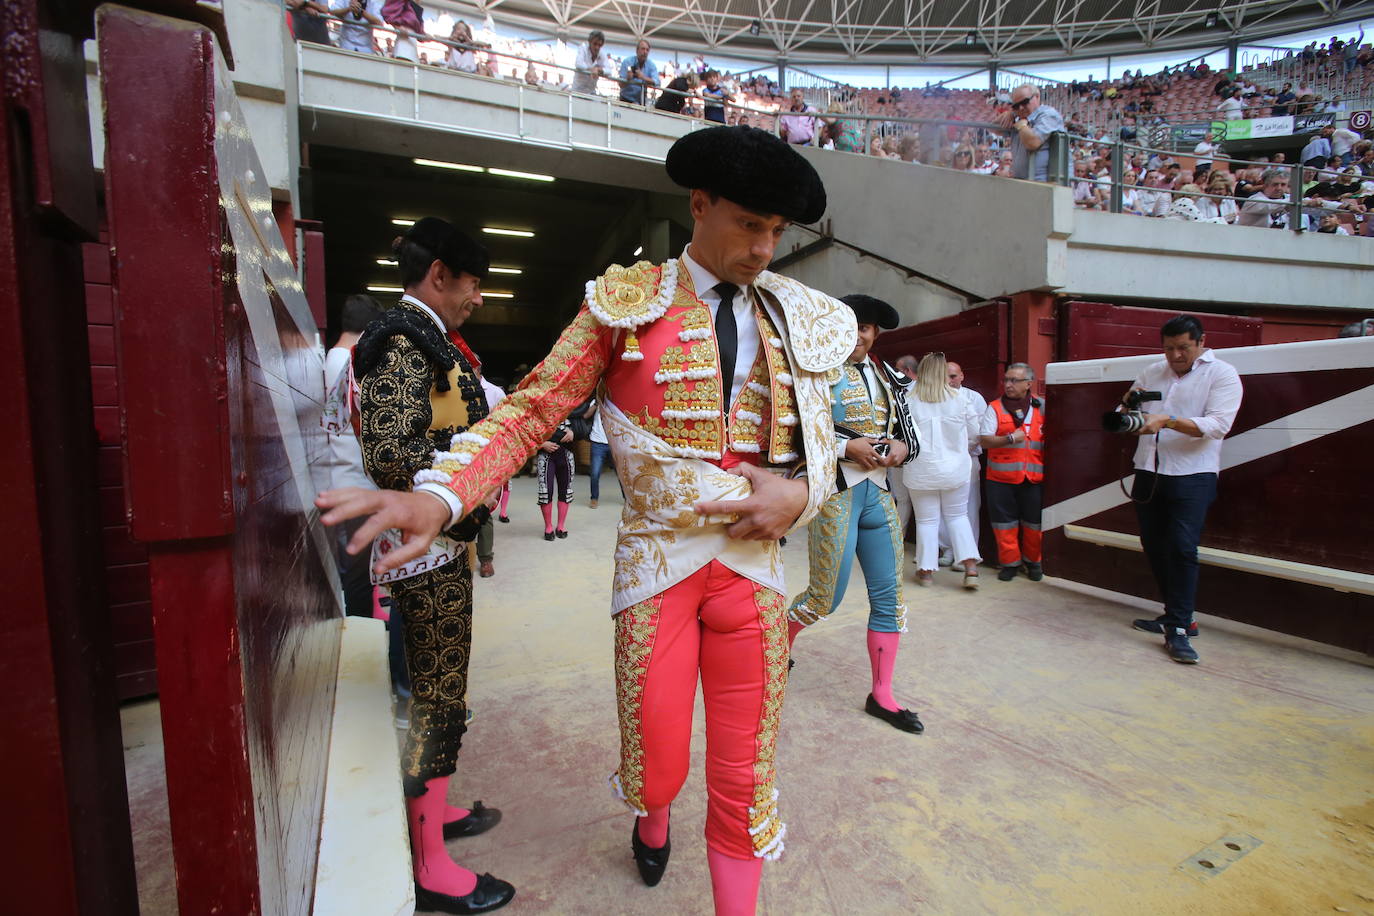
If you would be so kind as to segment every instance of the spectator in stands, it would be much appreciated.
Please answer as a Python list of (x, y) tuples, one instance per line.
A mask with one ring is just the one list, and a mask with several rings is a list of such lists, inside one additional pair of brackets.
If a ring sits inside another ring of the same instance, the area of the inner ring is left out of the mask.
[(1199, 658), (1188, 639), (1198, 634), (1193, 619), (1199, 566), (1197, 552), (1208, 507), (1216, 497), (1222, 441), (1233, 425), (1244, 393), (1238, 372), (1206, 348), (1202, 323), (1193, 316), (1177, 316), (1160, 328), (1164, 358), (1142, 370), (1130, 390), (1159, 391), (1165, 397), (1153, 403), (1138, 434), (1132, 494), (1142, 546), (1164, 602), (1164, 613), (1155, 619), (1135, 619), (1134, 628), (1164, 635), (1168, 657), (1179, 663), (1196, 664)]
[(1364, 177), (1374, 177), (1374, 144), (1370, 141), (1362, 141), (1353, 148), (1357, 157), (1354, 163)]
[(1353, 147), (1361, 140), (1361, 135), (1345, 126), (1333, 127), (1330, 138), (1332, 155), (1340, 158), (1342, 167), (1350, 165), (1354, 159)]
[(1344, 235), (1348, 236), (1352, 234), (1350, 230), (1342, 223), (1336, 213), (1331, 212), (1322, 214), (1318, 221), (1318, 227), (1315, 231), (1319, 233)]
[(1338, 334), (1338, 338), (1346, 338), (1370, 336), (1374, 336), (1374, 318), (1367, 318), (1344, 325)]
[(973, 171), (974, 153), (972, 148), (965, 145), (961, 145), (955, 149), (951, 162), (951, 168), (955, 170), (964, 171)]
[(1213, 158), (1219, 147), (1214, 141), (1214, 135), (1211, 131), (1207, 131), (1200, 142), (1196, 145), (1193, 152), (1197, 158), (1195, 164), (1196, 168), (1205, 171), (1210, 171), (1213, 163)]
[(392, 58), (415, 62), (419, 60), (417, 36), (424, 37), (423, 8), (414, 0), (385, 0), (382, 11), (382, 18), (397, 32), (392, 50)]
[(705, 85), (701, 91), (703, 102), (703, 113), (706, 120), (724, 123), (727, 102), (732, 102), (734, 97), (721, 82), (719, 71), (708, 69), (704, 75)]
[(1219, 170), (1210, 172), (1206, 188), (1207, 194), (1216, 196), (1199, 198), (1196, 202), (1200, 214), (1207, 219), (1219, 219), (1231, 225), (1236, 222), (1239, 210), (1233, 195), (1234, 191), (1233, 177), (1229, 172)]
[[(700, 82), (698, 74), (690, 70), (669, 81), (664, 91), (659, 96), (655, 103), (654, 109), (671, 113), (681, 114), (688, 98), (696, 92)], [(706, 119), (717, 120), (712, 114), (710, 103), (706, 107)], [(721, 106), (719, 114), (724, 115), (724, 110)]]
[(1024, 83), (1013, 91), (1011, 109), (1000, 121), (1001, 125), (1015, 130), (1011, 143), (1014, 177), (1038, 181), (1048, 181), (1049, 161), (1048, 141), (1050, 134), (1064, 130), (1064, 120), (1056, 109), (1041, 103), (1039, 87)]
[(1146, 172), (1140, 189), (1137, 193), (1137, 207), (1142, 215), (1153, 217), (1163, 217), (1167, 214), (1172, 203), (1172, 194), (1166, 188), (1166, 179), (1157, 169), (1151, 169)]
[(806, 103), (802, 89), (794, 86), (790, 94), (789, 114), (784, 114), (780, 120), (779, 134), (786, 142), (797, 145), (810, 145), (816, 135), (816, 126), (815, 109)]
[(862, 126), (860, 122), (839, 117), (844, 111), (843, 104), (836, 102), (829, 107), (828, 113), (833, 116), (823, 118), (823, 137), (836, 151), (863, 152)]
[(598, 80), (610, 73), (610, 64), (604, 51), (605, 37), (601, 30), (594, 30), (589, 33), (587, 42), (578, 50), (575, 61), (572, 91), (587, 94), (596, 94)]
[(1076, 207), (1088, 209), (1104, 209), (1106, 205), (1106, 199), (1100, 186), (1091, 177), (1088, 164), (1085, 160), (1074, 163), (1074, 179), (1072, 183), (1073, 198)]
[(649, 57), (650, 45), (646, 39), (640, 39), (636, 46), (636, 52), (634, 56), (626, 59), (622, 64), (620, 73), (621, 85), (619, 97), (622, 101), (641, 106), (645, 101), (645, 86), (658, 86), (657, 67)]
[(1286, 169), (1271, 169), (1264, 170), (1261, 179), (1262, 185), (1259, 192), (1247, 199), (1240, 209), (1237, 220), (1237, 225), (1246, 226), (1281, 228), (1287, 225), (1287, 209), (1289, 205), (1289, 175)]
[(382, 0), (335, 0), (330, 9), (331, 13), (341, 20), (339, 31), (339, 48), (367, 54), (376, 54), (371, 26), (384, 27), (384, 22), (381, 16)]
[(1217, 111), (1224, 120), (1239, 120), (1244, 118), (1244, 104), (1241, 100), (1241, 88), (1233, 88), (1228, 96), (1217, 105)]
[(1324, 166), (1333, 153), (1331, 141), (1331, 137), (1335, 129), (1329, 125), (1321, 128), (1318, 134), (1312, 137), (1304, 147), (1301, 154), (1301, 161), (1306, 166), (1317, 168)]
[(1296, 94), (1293, 91), (1293, 85), (1290, 81), (1283, 84), (1282, 91), (1274, 98), (1273, 116), (1278, 117), (1287, 116), (1291, 113), (1289, 106), (1296, 98)]
[(898, 142), (898, 158), (904, 161), (913, 163), (921, 161), (922, 153), (922, 146), (920, 136), (911, 132), (901, 136)]
[(473, 37), (470, 26), (464, 20), (458, 20), (451, 31), (450, 39), (456, 46), (449, 48), (446, 60), (446, 66), (451, 69), (471, 73), (476, 73), (478, 69)]
[(294, 37), (298, 41), (306, 41), (326, 45), (331, 45), (326, 18), (330, 13), (330, 9), (322, 2), (315, 0), (285, 0), (285, 6), (289, 13)]

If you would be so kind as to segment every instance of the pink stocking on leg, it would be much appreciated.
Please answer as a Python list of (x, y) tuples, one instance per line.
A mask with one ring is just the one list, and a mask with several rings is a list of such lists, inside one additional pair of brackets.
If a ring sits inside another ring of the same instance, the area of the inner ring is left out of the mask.
[(900, 639), (900, 632), (880, 632), (869, 630), (867, 634), (867, 643), (872, 673), (872, 694), (880, 706), (890, 711), (896, 711), (900, 708), (892, 693), (892, 677)]
[(469, 809), (461, 808), (446, 804), (443, 819), (446, 824), (466, 818), (471, 812)]
[(465, 896), (476, 887), (477, 877), (474, 873), (456, 864), (449, 856), (445, 848), (443, 834), (448, 777), (439, 777), (426, 782), (426, 793), (419, 797), (406, 799), (415, 881), (421, 887), (444, 895)]
[(652, 849), (661, 849), (668, 841), (670, 806), (665, 806), (651, 810), (647, 815), (638, 818), (639, 838), (644, 845)]
[(504, 518), (507, 516), (507, 505), (509, 501), (510, 495), (509, 483), (503, 485), (500, 495), (498, 506), (498, 511), (499, 517)]
[(788, 630), (789, 650), (795, 642), (796, 636), (805, 628), (805, 626), (789, 619), (788, 624)]
[(544, 519), (545, 525), (545, 533), (549, 533), (553, 531), (552, 505), (548, 503), (539, 506)]
[(733, 858), (708, 847), (708, 862), (711, 876), (716, 916), (754, 916), (763, 864), (763, 858), (741, 859)]
[(557, 526), (559, 531), (566, 531), (566, 520), (570, 506), (568, 502), (558, 501), (557, 516), (558, 522)]

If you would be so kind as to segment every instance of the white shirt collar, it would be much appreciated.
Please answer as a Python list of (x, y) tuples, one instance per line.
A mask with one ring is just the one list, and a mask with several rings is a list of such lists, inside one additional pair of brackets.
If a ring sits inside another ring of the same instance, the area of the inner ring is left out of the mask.
[(433, 320), (442, 335), (447, 336), (448, 331), (444, 323), (435, 311), (418, 299), (409, 294), (403, 294), (400, 301), (409, 303), (419, 308)]
[(684, 248), (680, 260), (687, 268), (698, 298), (708, 293), (715, 295), (714, 287), (722, 281), (700, 264), (689, 256), (689, 246)]

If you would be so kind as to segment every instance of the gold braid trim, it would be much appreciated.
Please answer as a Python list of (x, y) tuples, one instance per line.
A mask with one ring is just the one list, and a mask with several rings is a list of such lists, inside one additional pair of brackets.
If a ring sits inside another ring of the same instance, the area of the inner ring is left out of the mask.
[(754, 801), (749, 810), (749, 832), (752, 838), (755, 856), (775, 861), (783, 852), (786, 827), (779, 817), (777, 802), (775, 751), (785, 687), (788, 656), (787, 629), (784, 616), (785, 602), (782, 595), (770, 589), (759, 588), (754, 592), (762, 629), (764, 664), (764, 694), (757, 741), (758, 749), (754, 766)]
[(621, 763), (609, 779), (614, 793), (640, 816), (646, 815), (642, 797), (644, 782), (644, 757), (642, 731), (642, 695), (650, 661), (659, 617), (659, 608), (654, 598), (627, 608), (615, 617), (615, 667), (617, 702), (621, 743)]
[[(809, 577), (807, 589), (795, 599), (788, 613), (789, 619), (804, 626), (810, 626), (829, 616), (834, 608), (834, 601), (853, 505), (853, 489), (846, 489), (831, 496), (808, 524), (808, 545)], [(900, 560), (895, 568), (903, 569)]]

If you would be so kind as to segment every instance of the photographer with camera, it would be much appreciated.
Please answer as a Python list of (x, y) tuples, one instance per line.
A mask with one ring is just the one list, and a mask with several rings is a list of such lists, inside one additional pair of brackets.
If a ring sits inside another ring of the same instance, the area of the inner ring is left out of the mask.
[(1193, 316), (1178, 316), (1165, 323), (1161, 330), (1164, 358), (1143, 370), (1122, 400), (1125, 415), (1118, 427), (1139, 437), (1134, 460), (1135, 473), (1132, 496), (1138, 518), (1142, 545), (1164, 602), (1164, 613), (1155, 619), (1135, 619), (1134, 628), (1164, 635), (1166, 650), (1173, 661), (1193, 665), (1200, 659), (1188, 640), (1198, 632), (1193, 620), (1198, 573), (1198, 547), (1207, 510), (1216, 496), (1222, 441), (1231, 429), (1242, 400), (1242, 385), (1238, 372), (1205, 347), (1205, 335), (1201, 322)]
[(1030, 394), (1034, 370), (1027, 363), (1011, 363), (1004, 372), (1004, 396), (991, 402), (984, 414), (978, 439), (988, 454), (985, 495), (989, 519), (997, 542), (1000, 581), (1012, 581), (1023, 566), (1032, 582), (1043, 579), (1041, 543), (1042, 482), (1044, 473), (1043, 454), (1043, 402)]

